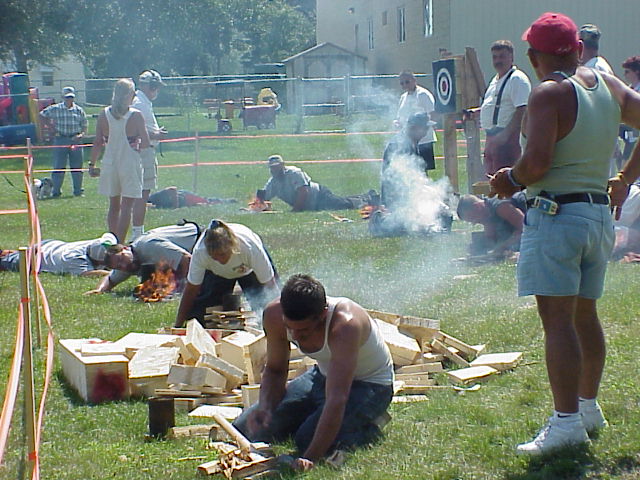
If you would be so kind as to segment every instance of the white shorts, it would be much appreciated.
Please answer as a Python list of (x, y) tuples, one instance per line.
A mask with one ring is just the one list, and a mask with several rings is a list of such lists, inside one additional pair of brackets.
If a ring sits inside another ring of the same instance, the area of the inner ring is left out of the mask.
[(142, 161), (143, 177), (143, 190), (151, 190), (157, 188), (157, 162), (155, 149), (153, 148), (142, 149), (140, 153)]
[(119, 196), (131, 198), (142, 198), (142, 187), (143, 179), (142, 166), (140, 161), (134, 161), (133, 156), (126, 159), (118, 160), (114, 163), (110, 162), (102, 163), (101, 168), (99, 188), (98, 190), (100, 194), (111, 197)]

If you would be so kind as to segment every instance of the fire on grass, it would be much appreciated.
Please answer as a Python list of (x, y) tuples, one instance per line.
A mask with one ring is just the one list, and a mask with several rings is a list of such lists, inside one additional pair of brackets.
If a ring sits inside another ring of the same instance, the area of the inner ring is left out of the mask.
[(165, 298), (170, 296), (176, 291), (178, 286), (173, 269), (167, 263), (163, 262), (156, 266), (154, 270), (150, 272), (145, 280), (136, 286), (133, 293), (136, 298), (146, 303), (158, 302)]

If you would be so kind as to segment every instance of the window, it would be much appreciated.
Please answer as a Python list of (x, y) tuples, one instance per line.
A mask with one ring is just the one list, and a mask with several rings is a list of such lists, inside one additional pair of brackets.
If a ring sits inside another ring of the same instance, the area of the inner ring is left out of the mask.
[(403, 44), (406, 40), (406, 24), (405, 11), (405, 7), (400, 7), (397, 9), (398, 27), (398, 42)]
[(374, 48), (374, 31), (373, 18), (369, 16), (368, 21), (368, 46), (369, 50), (373, 50)]
[(382, 18), (381, 20), (382, 26), (386, 26), (388, 22), (388, 14), (387, 10), (386, 10), (382, 12)]
[(54, 76), (53, 67), (41, 66), (40, 69), (42, 77), (42, 82), (43, 86), (53, 86), (54, 84)]
[(424, 0), (424, 6), (423, 10), (424, 20), (424, 36), (429, 37), (433, 36), (433, 4), (432, 0)]

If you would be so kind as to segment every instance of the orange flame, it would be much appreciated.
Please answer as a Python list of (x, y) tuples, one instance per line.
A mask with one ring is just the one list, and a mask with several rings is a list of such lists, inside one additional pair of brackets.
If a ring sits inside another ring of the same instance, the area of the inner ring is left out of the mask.
[(382, 211), (386, 211), (384, 207), (383, 206), (375, 205), (364, 205), (359, 211), (360, 215), (362, 219), (366, 220), (370, 219), (373, 214), (377, 211), (381, 210)]
[(162, 262), (156, 266), (156, 270), (150, 276), (150, 278), (135, 287), (134, 292), (134, 296), (146, 303), (157, 302), (170, 295), (176, 291), (177, 285), (174, 272), (166, 262)]
[(248, 203), (248, 209), (255, 212), (270, 211), (272, 210), (272, 203), (269, 201), (264, 201), (256, 197)]

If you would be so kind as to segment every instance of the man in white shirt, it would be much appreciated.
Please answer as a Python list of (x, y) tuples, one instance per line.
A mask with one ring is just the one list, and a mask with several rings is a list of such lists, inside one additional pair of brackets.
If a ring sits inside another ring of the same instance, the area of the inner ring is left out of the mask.
[(167, 134), (167, 129), (159, 126), (153, 111), (152, 103), (157, 97), (161, 86), (165, 85), (159, 73), (154, 70), (146, 70), (139, 75), (138, 88), (131, 107), (139, 110), (143, 115), (150, 140), (151, 148), (142, 150), (141, 154), (143, 170), (143, 187), (142, 198), (135, 200), (132, 216), (132, 242), (144, 233), (144, 221), (146, 213), (146, 206), (151, 190), (157, 187), (157, 161), (155, 151), (159, 144), (159, 140)]
[(525, 113), (531, 85), (527, 76), (513, 64), (513, 44), (508, 40), (498, 40), (492, 44), (491, 48), (493, 65), (497, 73), (491, 81), (486, 91), (480, 111), (481, 126), (485, 130), (486, 138), (484, 161), (487, 174), (491, 175), (501, 168), (513, 165), (520, 156), (520, 151), (519, 139), (522, 119)]
[(404, 92), (401, 96), (397, 113), (394, 123), (395, 127), (401, 130), (405, 128), (407, 121), (411, 115), (422, 112), (426, 113), (429, 121), (429, 127), (425, 135), (418, 143), (418, 148), (420, 156), (424, 159), (425, 165), (429, 169), (435, 168), (434, 163), (434, 152), (433, 148), (437, 138), (433, 126), (432, 117), (435, 107), (435, 101), (433, 96), (429, 90), (417, 84), (414, 74), (410, 71), (402, 71), (399, 76), (400, 85)]
[(601, 32), (597, 26), (593, 24), (586, 24), (581, 26), (579, 33), (579, 36), (583, 43), (584, 47), (582, 55), (580, 59), (581, 64), (586, 67), (593, 68), (611, 75), (615, 74), (606, 59), (598, 54), (599, 50), (599, 40), (601, 36)]

